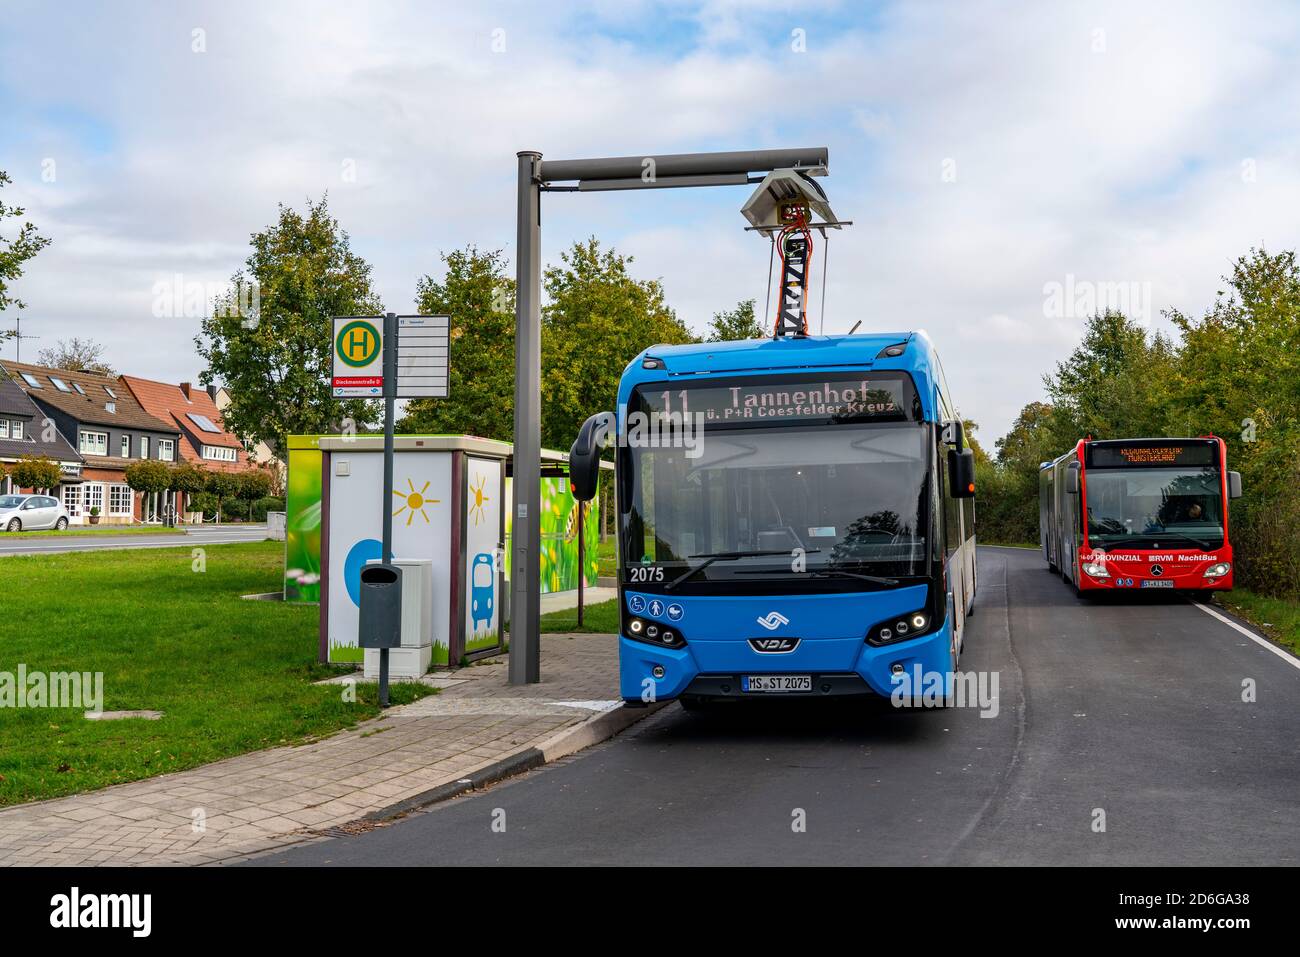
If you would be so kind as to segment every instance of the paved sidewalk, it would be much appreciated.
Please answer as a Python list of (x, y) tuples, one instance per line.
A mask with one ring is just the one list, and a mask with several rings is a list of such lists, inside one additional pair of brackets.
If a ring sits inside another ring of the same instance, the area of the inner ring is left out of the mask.
[(363, 816), (457, 781), (510, 756), (546, 745), (559, 735), (569, 735), (571, 749), (591, 743), (607, 732), (591, 726), (622, 704), (617, 695), (617, 647), (613, 635), (543, 635), (541, 684), (519, 687), (508, 685), (505, 657), (436, 677), (440, 693), (394, 709), (382, 716), (313, 744), (255, 752), (186, 771), (74, 796), (0, 810), (0, 865), (201, 864), (231, 859), (318, 837), (324, 829), (356, 826)]

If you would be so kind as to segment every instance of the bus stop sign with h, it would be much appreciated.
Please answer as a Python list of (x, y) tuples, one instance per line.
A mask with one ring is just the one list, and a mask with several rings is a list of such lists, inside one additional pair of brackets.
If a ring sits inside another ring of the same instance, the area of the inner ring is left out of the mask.
[(401, 568), (392, 563), (392, 515), (395, 399), (402, 398), (446, 398), (448, 390), (450, 317), (446, 316), (401, 316), (389, 312), (381, 317), (334, 317), (331, 381), (334, 398), (363, 397), (384, 399), (384, 459), (382, 547), (380, 562), (368, 565), (361, 571), (358, 646), (380, 650), (379, 697), (381, 707), (388, 707), (389, 650), (401, 645)]

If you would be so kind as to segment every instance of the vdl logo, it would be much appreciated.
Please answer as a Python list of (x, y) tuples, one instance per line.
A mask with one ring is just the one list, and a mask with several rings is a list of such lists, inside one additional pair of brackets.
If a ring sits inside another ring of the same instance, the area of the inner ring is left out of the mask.
[(346, 323), (340, 331), (336, 341), (336, 351), (342, 362), (354, 367), (363, 367), (372, 364), (379, 349), (380, 341), (376, 329), (372, 323), (362, 320)]
[(780, 613), (775, 611), (771, 611), (766, 615), (756, 619), (757, 623), (772, 632), (782, 625), (789, 624), (789, 619)]

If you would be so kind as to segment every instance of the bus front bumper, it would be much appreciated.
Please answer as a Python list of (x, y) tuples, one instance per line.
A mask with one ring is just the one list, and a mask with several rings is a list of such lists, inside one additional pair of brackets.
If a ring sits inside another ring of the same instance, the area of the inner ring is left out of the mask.
[[(744, 640), (697, 641), (678, 649), (668, 649), (620, 636), (620, 689), (623, 699), (636, 703), (670, 700), (683, 695), (724, 698), (799, 698), (856, 695), (891, 696), (901, 675), (913, 680), (919, 675), (948, 675), (952, 665), (950, 621), (939, 629), (921, 637), (876, 647), (860, 639), (804, 639), (795, 651), (784, 654), (759, 654)], [(811, 675), (811, 690), (774, 693), (745, 692), (744, 678), (753, 675)]]

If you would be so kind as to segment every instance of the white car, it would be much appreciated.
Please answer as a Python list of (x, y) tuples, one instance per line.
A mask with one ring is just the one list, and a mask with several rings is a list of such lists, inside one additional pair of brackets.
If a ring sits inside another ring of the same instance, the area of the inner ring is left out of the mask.
[(0, 496), (0, 528), (10, 532), (53, 528), (62, 531), (68, 527), (70, 519), (65, 507), (59, 500), (50, 496), (13, 494)]

